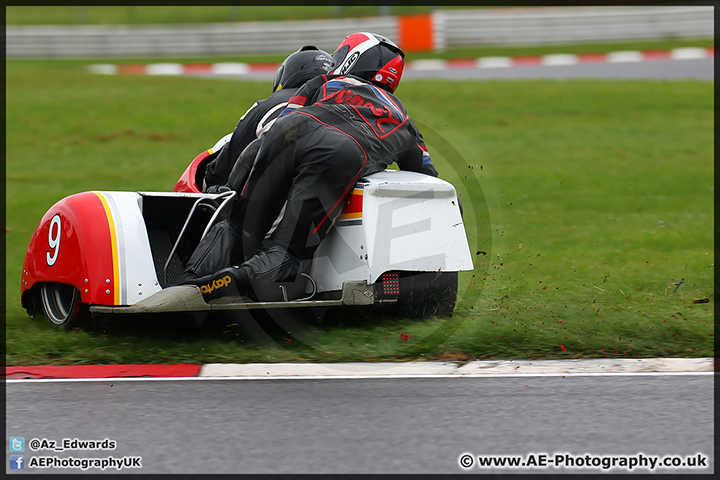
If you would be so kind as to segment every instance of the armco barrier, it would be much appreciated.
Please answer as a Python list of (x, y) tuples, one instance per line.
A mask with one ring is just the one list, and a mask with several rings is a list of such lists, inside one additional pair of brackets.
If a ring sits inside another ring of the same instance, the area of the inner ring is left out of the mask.
[(277, 22), (246, 22), (193, 25), (106, 26), (6, 26), (6, 58), (85, 58), (189, 56), (223, 56), (269, 54), (286, 54), (304, 44), (312, 44), (331, 52), (345, 35), (359, 31), (370, 31), (384, 35), (396, 41), (407, 51), (442, 50), (448, 48), (489, 45), (530, 45), (668, 38), (714, 38), (714, 6), (621, 6), (610, 7), (489, 8), (466, 10), (437, 10), (430, 15)]
[(6, 53), (8, 58), (29, 58), (33, 57), (62, 58), (81, 58), (189, 56), (224, 56), (286, 53), (308, 43), (332, 52), (343, 37), (356, 31), (372, 31), (392, 38), (396, 38), (396, 17), (380, 17), (367, 19), (343, 19), (330, 22), (324, 20), (295, 22), (248, 22), (193, 25), (111, 26), (91, 26), (87, 25), (70, 27), (50, 26), (6, 27)]
[(519, 45), (560, 44), (669, 38), (714, 38), (714, 6), (647, 6), (621, 7), (528, 8), (502, 9), (484, 9), (481, 14), (452, 10), (439, 10), (434, 13), (436, 49), (463, 47), (491, 44), (496, 45)]

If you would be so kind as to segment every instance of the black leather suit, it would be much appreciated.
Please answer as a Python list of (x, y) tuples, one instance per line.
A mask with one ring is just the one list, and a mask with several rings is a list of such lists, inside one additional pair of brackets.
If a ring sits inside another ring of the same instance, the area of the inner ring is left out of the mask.
[(253, 156), (252, 169), (228, 221), (231, 235), (224, 231), (220, 241), (209, 239), (206, 243), (214, 248), (200, 246), (189, 263), (188, 271), (198, 276), (205, 275), (231, 265), (238, 265), (246, 271), (251, 281), (281, 282), (294, 280), (301, 267), (301, 262), (311, 259), (319, 244), (330, 232), (354, 186), (361, 177), (384, 170), (394, 162), (401, 169), (437, 176), (421, 135), (398, 97), (357, 77), (323, 75), (314, 78), (300, 88), (271, 128), (242, 153), (241, 157)]

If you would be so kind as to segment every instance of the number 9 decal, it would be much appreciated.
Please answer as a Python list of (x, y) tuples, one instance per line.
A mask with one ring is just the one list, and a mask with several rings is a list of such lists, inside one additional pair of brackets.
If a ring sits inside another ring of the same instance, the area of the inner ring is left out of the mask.
[(46, 258), (48, 266), (53, 266), (58, 257), (61, 234), (61, 221), (60, 217), (57, 213), (52, 219), (50, 224), (48, 238), (48, 244), (51, 251), (46, 252)]

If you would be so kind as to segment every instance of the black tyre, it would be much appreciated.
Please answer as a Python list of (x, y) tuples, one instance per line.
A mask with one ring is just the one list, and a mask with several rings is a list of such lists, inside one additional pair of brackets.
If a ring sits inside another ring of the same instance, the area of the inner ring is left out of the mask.
[(412, 318), (419, 318), (433, 316), (447, 317), (452, 315), (457, 300), (458, 278), (458, 272), (443, 272), (400, 272), (400, 293), (397, 304), (400, 315)]
[(80, 295), (78, 290), (74, 286), (56, 283), (43, 283), (40, 288), (40, 297), (42, 308), (48, 320), (55, 325), (69, 329), (80, 324), (82, 317), (80, 310)]

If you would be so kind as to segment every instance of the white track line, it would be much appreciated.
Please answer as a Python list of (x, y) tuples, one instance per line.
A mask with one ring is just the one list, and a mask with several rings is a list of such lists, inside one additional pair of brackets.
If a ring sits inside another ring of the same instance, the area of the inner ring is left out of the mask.
[(714, 375), (714, 358), (674, 358), (612, 359), (598, 359), (543, 360), (527, 361), (475, 361), (462, 365), (446, 362), (391, 362), (369, 363), (311, 363), (295, 364), (291, 363), (211, 364), (203, 365), (198, 377), (144, 377), (33, 379), (6, 379), (6, 383), (75, 381), (80, 382), (106, 381), (195, 380), (245, 380), (288, 379), (359, 379), (382, 378), (388, 379), (411, 378), (483, 378), (550, 376), (621, 376), (644, 375)]
[(611, 372), (559, 373), (541, 373), (465, 374), (461, 375), (457, 374), (398, 375), (394, 374), (380, 375), (342, 375), (330, 376), (326, 375), (304, 376), (237, 376), (215, 377), (124, 377), (120, 378), (36, 379), (6, 379), (7, 384), (20, 383), (49, 383), (58, 382), (69, 383), (148, 381), (207, 381), (248, 380), (342, 380), (365, 379), (423, 379), (454, 378), (458, 379), (467, 378), (503, 378), (572, 377), (599, 377), (650, 376), (712, 376), (715, 372)]

